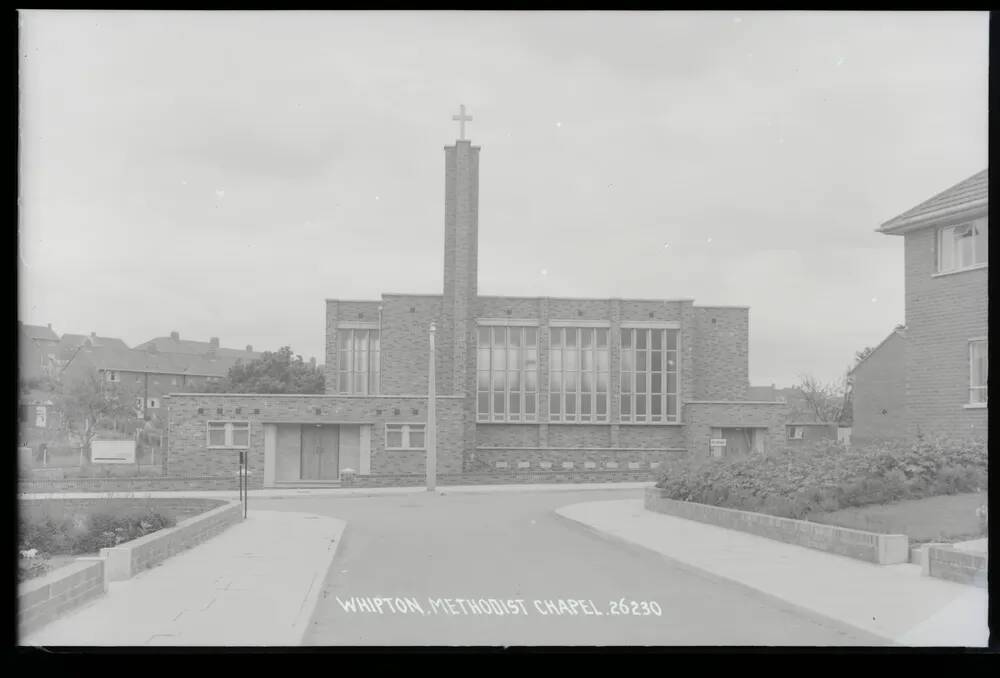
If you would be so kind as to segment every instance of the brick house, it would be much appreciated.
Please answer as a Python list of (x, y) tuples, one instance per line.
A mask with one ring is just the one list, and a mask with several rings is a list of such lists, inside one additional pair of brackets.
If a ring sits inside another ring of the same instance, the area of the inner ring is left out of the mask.
[(228, 360), (234, 363), (238, 359), (249, 362), (262, 357), (262, 353), (254, 351), (252, 345), (247, 345), (245, 349), (236, 349), (221, 347), (219, 337), (213, 337), (207, 342), (192, 340), (182, 340), (178, 331), (172, 331), (169, 336), (157, 337), (134, 347), (139, 350), (154, 352), (160, 354), (171, 354), (201, 356)]
[(857, 444), (906, 438), (907, 429), (906, 410), (906, 328), (901, 326), (896, 329), (851, 370), (849, 374), (853, 382), (853, 421), (852, 438)]
[(988, 345), (988, 170), (983, 170), (885, 223), (877, 231), (881, 233), (902, 236), (904, 241), (906, 338), (905, 359), (905, 437), (923, 435), (986, 439), (988, 432), (987, 413)]
[(751, 386), (749, 398), (753, 400), (768, 401), (772, 400), (786, 403), (785, 444), (789, 447), (795, 447), (820, 440), (836, 440), (841, 439), (845, 430), (849, 433), (850, 429), (839, 426), (837, 422), (829, 422), (821, 421), (810, 406), (801, 390), (797, 387), (777, 388), (773, 384), (769, 386)]
[(659, 466), (679, 453), (712, 454), (711, 440), (726, 440), (726, 454), (763, 453), (784, 439), (785, 406), (781, 402), (752, 400), (748, 394), (749, 308), (695, 305), (691, 299), (604, 299), (480, 296), (477, 289), (479, 149), (464, 138), (445, 148), (445, 221), (444, 282), (442, 294), (386, 294), (368, 301), (326, 299), (325, 395), (220, 395), (173, 393), (168, 397), (167, 475), (180, 478), (208, 478), (231, 474), (238, 451), (248, 450), (252, 487), (335, 483), (345, 468), (389, 482), (421, 482), (425, 472), (430, 328), (435, 325), (437, 471), (444, 476), (483, 476), (519, 481), (529, 475), (565, 480), (652, 478)]
[(19, 375), (22, 380), (29, 380), (53, 375), (57, 365), (58, 348), (60, 340), (59, 336), (52, 330), (51, 324), (44, 327), (40, 326), (27, 325), (18, 320)]

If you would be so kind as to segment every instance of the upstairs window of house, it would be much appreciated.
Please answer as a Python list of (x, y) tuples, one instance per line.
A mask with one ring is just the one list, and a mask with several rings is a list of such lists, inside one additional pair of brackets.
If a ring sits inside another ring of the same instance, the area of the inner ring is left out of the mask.
[(666, 423), (679, 421), (678, 398), (678, 329), (632, 328), (622, 328), (620, 338), (621, 367), (620, 420), (626, 423)]
[(338, 371), (337, 392), (345, 394), (378, 394), (380, 390), (380, 334), (378, 329), (353, 329), (339, 328), (337, 332), (338, 342)]
[(609, 404), (609, 329), (603, 328), (552, 327), (550, 331), (549, 402), (550, 420), (556, 422), (607, 422)]
[(968, 223), (940, 228), (937, 232), (937, 273), (943, 273), (952, 272), (975, 267), (986, 264), (988, 260), (988, 223), (985, 218)]
[(479, 326), (478, 331), (477, 360), (477, 421), (488, 422), (537, 422), (538, 359), (537, 328), (521, 326)]
[(223, 422), (208, 422), (208, 448), (222, 448), (245, 449), (249, 447), (249, 421)]
[(788, 438), (794, 440), (800, 440), (804, 438), (804, 431), (803, 427), (799, 426), (790, 426), (788, 429)]
[(969, 400), (970, 404), (987, 404), (988, 388), (988, 347), (986, 338), (969, 341), (970, 353), (970, 395)]
[(112, 382), (120, 382), (120, 376), (117, 371), (108, 371), (106, 374), (107, 381)]

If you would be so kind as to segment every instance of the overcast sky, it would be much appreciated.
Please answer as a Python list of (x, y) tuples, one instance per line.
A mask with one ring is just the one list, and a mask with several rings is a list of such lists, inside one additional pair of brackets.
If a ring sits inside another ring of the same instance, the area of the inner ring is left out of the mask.
[(473, 117), (466, 134), (481, 148), (479, 292), (486, 295), (693, 298), (696, 304), (751, 307), (750, 376), (753, 384), (792, 385), (803, 372), (831, 381), (851, 363), (855, 351), (881, 341), (904, 316), (903, 239), (874, 233), (879, 224), (987, 166), (988, 15), (984, 13), (741, 13), (64, 12), (21, 13), (20, 318), (64, 332), (97, 333), (134, 345), (174, 330), (193, 340), (219, 336), (224, 347), (291, 348), (324, 362), (324, 298), (377, 299), (381, 292), (441, 293), (443, 269), (444, 147), (458, 136), (452, 116), (462, 102)]

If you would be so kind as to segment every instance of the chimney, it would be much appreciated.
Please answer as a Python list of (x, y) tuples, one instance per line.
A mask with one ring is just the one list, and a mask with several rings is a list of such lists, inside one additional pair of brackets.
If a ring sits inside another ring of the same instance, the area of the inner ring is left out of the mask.
[(97, 345), (97, 337), (96, 332), (91, 332), (90, 335), (89, 341), (90, 345), (95, 346)]
[(220, 341), (218, 337), (212, 337), (209, 342), (210, 346), (215, 349), (219, 349), (219, 343)]
[(179, 341), (180, 337), (179, 332), (175, 331), (172, 331), (170, 335), (171, 339), (175, 341)]
[(310, 365), (314, 370), (316, 367), (316, 359), (315, 357), (311, 357), (309, 363), (310, 361)]
[(47, 325), (48, 329), (52, 330), (52, 326), (51, 323), (48, 323)]
[(246, 347), (246, 351), (249, 352), (253, 352), (253, 346), (251, 345), (247, 345)]

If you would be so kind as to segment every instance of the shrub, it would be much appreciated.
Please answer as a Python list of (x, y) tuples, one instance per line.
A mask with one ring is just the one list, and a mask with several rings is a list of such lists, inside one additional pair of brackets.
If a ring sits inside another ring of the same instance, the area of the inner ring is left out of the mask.
[(149, 509), (144, 510), (121, 511), (103, 510), (88, 515), (80, 514), (71, 517), (59, 518), (47, 517), (37, 520), (23, 517), (20, 524), (19, 541), (21, 550), (36, 549), (40, 554), (54, 555), (95, 553), (101, 548), (113, 546), (176, 524), (175, 518)]
[(671, 498), (800, 518), (810, 513), (944, 494), (979, 491), (986, 487), (987, 451), (985, 442), (972, 441), (923, 440), (915, 444), (884, 443), (863, 447), (846, 448), (832, 441), (819, 441), (799, 447), (779, 449), (767, 455), (717, 459), (691, 458), (677, 460), (664, 469), (657, 484)]

